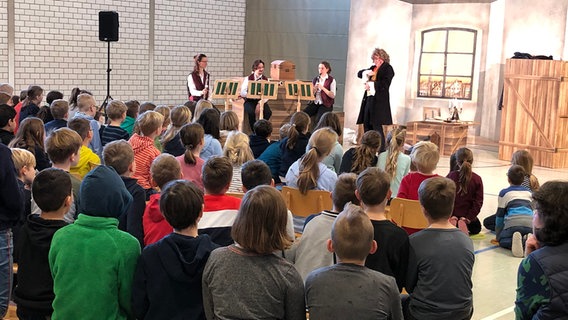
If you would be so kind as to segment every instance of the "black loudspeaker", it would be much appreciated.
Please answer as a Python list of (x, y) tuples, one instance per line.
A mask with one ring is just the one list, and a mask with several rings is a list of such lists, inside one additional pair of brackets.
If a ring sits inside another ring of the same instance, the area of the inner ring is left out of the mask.
[(104, 41), (115, 42), (119, 40), (119, 16), (117, 12), (113, 11), (99, 11), (99, 40)]

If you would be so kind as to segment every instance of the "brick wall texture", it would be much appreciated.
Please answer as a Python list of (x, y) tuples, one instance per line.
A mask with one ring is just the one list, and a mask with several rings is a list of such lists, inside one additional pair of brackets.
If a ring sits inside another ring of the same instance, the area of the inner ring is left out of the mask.
[(12, 2), (15, 19), (14, 34), (14, 85), (17, 92), (31, 84), (41, 85), (45, 91), (60, 90), (68, 97), (72, 88), (76, 86), (92, 91), (100, 104), (106, 96), (107, 43), (98, 40), (98, 11), (117, 11), (119, 15), (119, 42), (111, 42), (111, 97), (122, 100), (135, 99), (142, 101), (150, 100), (158, 104), (181, 104), (187, 99), (186, 79), (193, 66), (193, 55), (204, 52), (209, 58), (209, 70), (212, 80), (243, 75), (244, 38), (246, 5), (245, 0), (167, 0), (116, 1), (110, 0), (0, 0), (0, 83), (9, 80), (8, 35), (7, 8)]

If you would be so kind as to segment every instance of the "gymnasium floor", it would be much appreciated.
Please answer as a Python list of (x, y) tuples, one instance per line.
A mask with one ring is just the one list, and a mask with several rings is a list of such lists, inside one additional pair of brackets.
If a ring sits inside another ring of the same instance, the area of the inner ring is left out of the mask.
[[(489, 242), (496, 235), (483, 228), (481, 232), (483, 239), (473, 239), (476, 254), (473, 274), (474, 312), (473, 319), (478, 320), (498, 319), (502, 320), (515, 318), (513, 309), (516, 291), (516, 280), (517, 270), (521, 259), (513, 257), (510, 251), (497, 247)], [(482, 177), (484, 188), (484, 203), (479, 218), (482, 220), (496, 211), (498, 194), (500, 190), (508, 186), (506, 172), (510, 164), (509, 161), (499, 160), (497, 154), (497, 144), (470, 138), (468, 142), (475, 140), (479, 144), (467, 144), (474, 154), (473, 171)], [(541, 184), (550, 180), (568, 180), (568, 169), (552, 169), (536, 167), (532, 170)], [(441, 157), (436, 173), (444, 176), (448, 173), (449, 163), (449, 157)]]

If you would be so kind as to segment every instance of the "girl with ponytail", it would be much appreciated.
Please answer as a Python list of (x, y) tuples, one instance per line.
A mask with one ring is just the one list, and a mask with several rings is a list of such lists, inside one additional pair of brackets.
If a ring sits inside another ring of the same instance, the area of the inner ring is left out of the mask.
[(311, 189), (333, 191), (338, 176), (322, 162), (331, 152), (337, 140), (337, 135), (329, 126), (315, 131), (309, 140), (308, 147), (308, 151), (298, 160), (291, 165), (286, 175), (287, 185), (294, 188), (298, 188), (302, 194), (306, 194)]
[(369, 167), (376, 166), (377, 162), (377, 152), (381, 146), (381, 137), (379, 132), (372, 130), (365, 132), (362, 138), (360, 146), (356, 147), (350, 149), (343, 155), (341, 165), (339, 170), (339, 174), (346, 172), (358, 174)]
[(182, 143), (180, 139), (180, 130), (184, 125), (189, 123), (191, 118), (191, 112), (189, 108), (185, 106), (181, 105), (175, 107), (171, 110), (170, 117), (171, 122), (163, 135), (161, 139), (161, 143), (163, 147), (163, 152), (171, 154), (177, 157), (185, 153), (186, 149)]
[(201, 172), (202, 172), (202, 168), (205, 162), (199, 155), (204, 145), (204, 129), (199, 123), (190, 123), (183, 126), (179, 131), (179, 135), (181, 142), (185, 148), (185, 153), (177, 157), (176, 158), (180, 164), (183, 175), (183, 179), (193, 182), (202, 190), (204, 190)]
[(390, 189), (393, 197), (397, 195), (401, 181), (405, 175), (409, 173), (411, 161), (410, 157), (402, 152), (404, 146), (406, 134), (406, 129), (396, 128), (391, 131), (388, 149), (384, 152), (380, 153), (378, 157), (377, 167), (385, 171), (388, 175), (390, 179)]
[(294, 162), (304, 155), (310, 137), (308, 133), (310, 122), (310, 117), (305, 112), (295, 112), (290, 119), (290, 128), (287, 137), (281, 141), (280, 147), (282, 155), (279, 173), (280, 176), (286, 176), (289, 168)]
[(472, 151), (467, 148), (461, 148), (456, 151), (456, 162), (458, 170), (450, 172), (447, 177), (455, 182), (456, 186), (456, 195), (454, 205), (454, 210), (450, 222), (458, 227), (463, 231), (471, 235), (478, 234), (481, 230), (481, 223), (477, 217), (480, 212), (483, 202), (483, 185), (481, 177), (472, 171), (473, 155)]
[(223, 151), (223, 155), (229, 159), (233, 167), (233, 177), (228, 191), (242, 193), (241, 166), (246, 162), (255, 159), (249, 145), (249, 137), (244, 133), (237, 131), (231, 131), (227, 137)]

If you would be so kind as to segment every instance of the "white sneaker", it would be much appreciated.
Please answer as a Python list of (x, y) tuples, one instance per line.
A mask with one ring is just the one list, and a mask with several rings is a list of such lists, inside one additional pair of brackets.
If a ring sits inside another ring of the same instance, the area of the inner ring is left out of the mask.
[(512, 237), (512, 245), (511, 249), (513, 257), (518, 257), (522, 258), (524, 256), (524, 252), (522, 242), (522, 236), (520, 232), (514, 232), (513, 236)]

